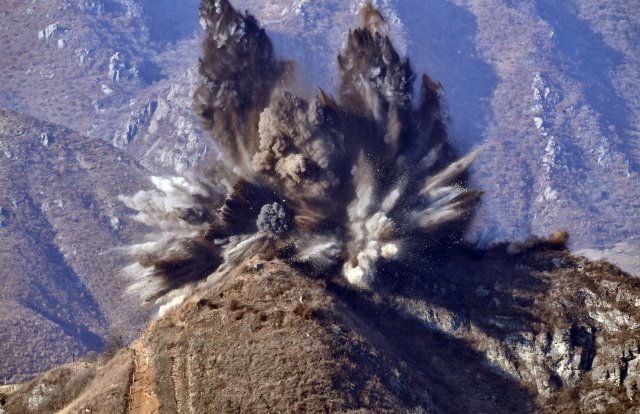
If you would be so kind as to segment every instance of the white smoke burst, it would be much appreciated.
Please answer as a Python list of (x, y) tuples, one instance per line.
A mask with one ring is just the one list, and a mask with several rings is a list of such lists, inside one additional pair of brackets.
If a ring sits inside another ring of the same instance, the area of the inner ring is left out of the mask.
[(412, 90), (415, 76), (406, 58), (401, 58), (381, 28), (387, 23), (370, 3), (362, 8), (360, 25), (349, 33), (338, 59), (341, 81), (337, 99), (320, 90), (316, 98), (308, 102), (286, 90), (286, 78), (291, 65), (275, 59), (269, 39), (252, 16), (239, 14), (226, 0), (202, 0), (199, 18), (207, 34), (200, 66), (201, 82), (194, 95), (194, 107), (220, 150), (219, 162), (207, 167), (199, 176), (152, 178), (155, 189), (120, 198), (137, 213), (134, 218), (156, 229), (146, 241), (128, 248), (135, 263), (126, 270), (135, 279), (132, 289), (148, 300), (154, 300), (229, 269), (257, 254), (284, 259), (320, 275), (342, 274), (353, 286), (370, 289), (384, 267), (420, 254), (427, 245), (448, 242), (459, 237), (465, 223), (481, 193), (466, 188), (466, 171), (476, 155), (476, 151), (458, 160), (448, 144), (441, 86), (423, 74), (419, 107), (413, 105)]

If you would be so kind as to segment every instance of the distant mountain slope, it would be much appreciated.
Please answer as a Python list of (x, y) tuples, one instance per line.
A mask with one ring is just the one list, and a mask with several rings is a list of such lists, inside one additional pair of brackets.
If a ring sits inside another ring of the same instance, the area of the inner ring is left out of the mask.
[[(383, 0), (377, 2), (385, 14), (394, 43), (410, 57), (416, 72), (426, 71), (443, 84), (448, 101), (454, 142), (462, 153), (482, 144), (483, 151), (471, 174), (475, 187), (487, 190), (468, 239), (485, 244), (548, 233), (563, 227), (571, 233), (571, 248), (596, 250), (634, 274), (640, 274), (640, 248), (638, 216), (640, 193), (640, 172), (638, 144), (640, 106), (633, 94), (640, 82), (640, 45), (639, 9), (622, 2), (526, 0), (522, 1), (493, 0), (488, 2), (421, 0)], [(297, 62), (298, 81), (295, 87), (311, 95), (316, 84), (335, 92), (336, 72), (335, 55), (344, 40), (346, 30), (354, 24), (362, 1), (322, 2), (303, 0), (273, 0), (266, 3), (253, 0), (237, 0), (233, 4), (254, 14), (267, 29), (278, 53)], [(134, 112), (121, 131), (132, 131), (129, 147), (149, 168), (185, 168), (213, 151), (185, 107), (195, 79), (192, 72)], [(624, 257), (609, 253), (619, 243), (626, 245)], [(153, 104), (162, 109), (148, 115)]]
[(35, 3), (18, 0), (5, 0), (0, 8), (0, 41), (7, 46), (0, 55), (0, 107), (7, 107), (47, 121), (67, 126), (83, 134), (110, 142), (116, 139), (116, 132), (139, 105), (172, 85), (197, 59), (199, 51), (195, 37), (198, 27), (197, 0), (168, 1), (126, 0), (43, 0)]
[[(91, 362), (59, 368), (8, 394), (3, 408), (8, 413), (21, 412), (38, 413), (87, 411), (105, 414), (115, 406), (128, 407), (127, 413), (230, 412), (515, 413), (636, 413), (640, 396), (640, 342), (630, 333), (640, 328), (640, 283), (607, 263), (594, 263), (557, 251), (534, 250), (510, 256), (504, 244), (486, 252), (446, 251), (432, 266), (400, 281), (391, 276), (373, 292), (356, 291), (344, 284), (342, 278), (328, 281), (308, 277), (278, 261), (263, 262), (257, 257), (237, 268), (221, 280), (197, 291), (187, 302), (152, 324), (142, 337), (108, 364)], [(95, 378), (79, 385), (77, 378)]]
[(20, 379), (92, 350), (100, 350), (108, 333), (117, 331), (126, 336), (132, 334), (141, 323), (141, 316), (123, 294), (124, 281), (115, 276), (123, 263), (121, 255), (109, 249), (122, 246), (137, 230), (128, 224), (125, 207), (117, 201), (117, 194), (132, 192), (146, 185), (143, 170), (121, 153), (99, 140), (84, 137), (68, 129), (39, 121), (6, 109), (0, 109), (0, 278), (3, 288), (0, 294), (0, 315), (4, 329), (0, 330), (0, 379)]
[[(417, 73), (425, 70), (442, 83), (447, 94), (454, 141), (462, 153), (483, 144), (484, 150), (471, 175), (477, 187), (487, 191), (469, 239), (485, 243), (546, 233), (565, 227), (572, 235), (572, 248), (599, 251), (637, 275), (640, 270), (640, 258), (632, 253), (619, 260), (619, 255), (607, 253), (623, 242), (626, 251), (640, 251), (638, 220), (640, 177), (640, 105), (634, 94), (640, 82), (639, 9), (627, 2), (529, 0), (474, 2), (463, 0), (377, 0), (377, 4), (385, 14), (394, 43), (410, 56)], [(31, 3), (11, 0), (4, 11), (0, 38), (9, 47), (0, 54), (0, 104), (104, 139), (126, 149), (145, 166), (156, 172), (184, 171), (216, 150), (204, 136), (190, 110), (190, 95), (196, 78), (192, 69), (201, 50), (197, 38), (197, 0), (152, 2), (139, 0), (86, 1), (46, 0), (34, 7)], [(336, 73), (335, 56), (363, 1), (237, 0), (233, 4), (254, 14), (266, 27), (278, 53), (297, 62), (298, 88), (313, 95), (312, 85), (335, 91)]]
[[(640, 65), (640, 56), (632, 45), (639, 34), (637, 25), (638, 11), (626, 13), (626, 2), (565, 1), (538, 1), (506, 2), (497, 0), (481, 3), (455, 2), (473, 14), (477, 22), (476, 43), (483, 59), (493, 67), (497, 76), (497, 84), (489, 99), (491, 117), (487, 125), (484, 151), (476, 164), (475, 178), (487, 191), (476, 225), (479, 239), (489, 241), (496, 238), (523, 237), (529, 232), (545, 233), (562, 226), (571, 232), (574, 247), (604, 249), (624, 240), (638, 248), (638, 223), (633, 218), (638, 210), (640, 171), (635, 161), (637, 155), (634, 147), (638, 131), (637, 106), (620, 85), (621, 79), (632, 84), (637, 83), (637, 76), (629, 71), (629, 64)], [(617, 34), (619, 42), (614, 49), (601, 34), (608, 35)], [(586, 15), (600, 8), (602, 21)], [(598, 30), (599, 25), (607, 27), (608, 33)], [(628, 55), (622, 58), (621, 49)]]

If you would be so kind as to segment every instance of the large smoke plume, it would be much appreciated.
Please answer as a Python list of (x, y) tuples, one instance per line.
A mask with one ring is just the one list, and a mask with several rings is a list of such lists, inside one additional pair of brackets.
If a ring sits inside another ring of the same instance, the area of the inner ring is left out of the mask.
[(129, 248), (135, 263), (128, 272), (138, 279), (132, 288), (151, 301), (177, 289), (218, 274), (254, 255), (276, 256), (305, 267), (320, 275), (340, 272), (354, 285), (367, 289), (375, 282), (376, 274), (391, 263), (420, 255), (424, 246), (458, 238), (480, 193), (466, 188), (466, 172), (476, 153), (457, 159), (448, 143), (441, 85), (423, 74), (418, 107), (414, 107), (413, 90), (415, 75), (408, 60), (399, 56), (385, 32), (385, 20), (370, 3), (362, 9), (359, 26), (351, 31), (338, 58), (341, 82), (336, 100), (320, 89), (313, 100), (307, 101), (286, 90), (293, 66), (275, 57), (270, 40), (252, 16), (238, 13), (227, 0), (201, 0), (200, 21), (205, 30), (204, 53), (199, 63), (200, 83), (194, 95), (193, 106), (214, 139), (219, 160), (199, 174), (188, 177), (152, 178), (156, 189), (121, 199), (138, 213), (135, 218), (157, 229), (147, 242)]

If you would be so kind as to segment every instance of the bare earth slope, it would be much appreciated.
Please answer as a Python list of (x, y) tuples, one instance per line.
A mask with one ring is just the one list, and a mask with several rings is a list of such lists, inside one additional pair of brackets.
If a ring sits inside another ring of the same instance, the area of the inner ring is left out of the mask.
[[(504, 245), (483, 253), (454, 250), (442, 253), (436, 266), (418, 276), (398, 280), (388, 279), (375, 293), (357, 292), (337, 281), (325, 282), (309, 278), (278, 261), (262, 263), (256, 258), (232, 272), (227, 277), (194, 293), (184, 304), (153, 324), (133, 346), (128, 360), (135, 359), (128, 400), (129, 412), (420, 412), (449, 413), (472, 412), (522, 413), (531, 412), (584, 412), (636, 413), (639, 405), (640, 363), (637, 331), (640, 326), (639, 284), (611, 265), (572, 257), (564, 252), (536, 250), (517, 255), (506, 255)], [(62, 386), (42, 377), (6, 397), (5, 412), (52, 412), (28, 402), (38, 390), (48, 389), (41, 401), (61, 400)], [(108, 412), (78, 390), (74, 408), (91, 407), (91, 412)], [(100, 379), (118, 384), (116, 377)]]

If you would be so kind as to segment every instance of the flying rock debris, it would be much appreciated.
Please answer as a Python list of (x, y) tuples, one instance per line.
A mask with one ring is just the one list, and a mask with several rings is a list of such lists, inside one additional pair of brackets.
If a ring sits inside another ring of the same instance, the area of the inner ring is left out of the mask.
[(139, 213), (134, 217), (156, 229), (146, 242), (129, 247), (134, 263), (127, 271), (137, 279), (132, 289), (149, 301), (213, 275), (218, 277), (230, 267), (256, 254), (272, 255), (311, 269), (317, 274), (342, 273), (355, 287), (370, 288), (388, 265), (416, 260), (427, 246), (459, 239), (465, 223), (482, 193), (467, 189), (466, 171), (478, 151), (458, 159), (448, 142), (446, 113), (441, 85), (423, 74), (418, 107), (414, 107), (413, 86), (416, 77), (407, 59), (399, 55), (384, 32), (384, 19), (370, 3), (361, 10), (359, 26), (350, 31), (338, 59), (341, 82), (336, 99), (320, 89), (315, 98), (308, 102), (286, 89), (292, 63), (276, 59), (269, 37), (252, 16), (239, 13), (225, 0), (202, 0), (199, 19), (206, 32), (199, 68), (200, 82), (193, 99), (193, 106), (220, 151), (217, 162), (188, 177), (153, 178), (156, 189), (120, 199)]

